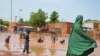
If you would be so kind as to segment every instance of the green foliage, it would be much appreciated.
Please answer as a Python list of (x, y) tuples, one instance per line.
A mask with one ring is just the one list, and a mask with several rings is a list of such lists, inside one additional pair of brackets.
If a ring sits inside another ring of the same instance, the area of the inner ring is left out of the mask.
[(24, 23), (24, 22), (23, 18), (20, 18), (18, 22), (19, 23)]
[(50, 22), (53, 23), (60, 21), (58, 19), (59, 16), (57, 12), (55, 11), (54, 10), (50, 16)]
[(29, 21), (24, 21), (25, 24), (29, 24)]
[(30, 19), (30, 24), (35, 27), (40, 27), (46, 24), (45, 21), (47, 18), (46, 14), (43, 10), (42, 12), (42, 9), (39, 9), (38, 12), (34, 13), (35, 12), (31, 12)]
[(4, 20), (0, 19), (0, 25), (3, 25), (3, 21)]
[(2, 20), (4, 19), (0, 19), (0, 25), (3, 25), (8, 26), (9, 24), (9, 22), (7, 21)]
[(9, 22), (7, 21), (3, 21), (3, 25), (8, 26), (9, 24)]

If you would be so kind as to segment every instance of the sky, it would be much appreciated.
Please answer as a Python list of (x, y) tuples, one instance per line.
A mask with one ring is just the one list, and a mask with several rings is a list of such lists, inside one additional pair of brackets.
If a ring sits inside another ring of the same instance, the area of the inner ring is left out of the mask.
[[(30, 16), (30, 13), (33, 12), (37, 12), (39, 8), (40, 9), (41, 9), (46, 12), (49, 17), (51, 13), (51, 12), (55, 10), (56, 11), (57, 11), (59, 15), (59, 19), (60, 21), (69, 22), (74, 22), (78, 14), (79, 15), (83, 15), (85, 21), (87, 19), (100, 20), (100, 0), (12, 0), (12, 12), (13, 16), (12, 14), (13, 21), (15, 21), (15, 16), (17, 16), (17, 20), (18, 22), (19, 18), (23, 18), (25, 20), (29, 20)], [(2, 19), (10, 21), (11, 19), (10, 20), (11, 16), (11, 0), (0, 0), (0, 19)]]

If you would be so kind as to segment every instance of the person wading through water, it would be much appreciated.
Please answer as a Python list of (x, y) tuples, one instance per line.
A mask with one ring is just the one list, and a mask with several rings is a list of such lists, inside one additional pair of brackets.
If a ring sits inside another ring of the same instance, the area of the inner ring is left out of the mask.
[(28, 30), (26, 30), (26, 33), (24, 35), (25, 42), (24, 43), (24, 47), (23, 52), (24, 54), (26, 50), (27, 54), (30, 53), (29, 50), (29, 37), (30, 31)]

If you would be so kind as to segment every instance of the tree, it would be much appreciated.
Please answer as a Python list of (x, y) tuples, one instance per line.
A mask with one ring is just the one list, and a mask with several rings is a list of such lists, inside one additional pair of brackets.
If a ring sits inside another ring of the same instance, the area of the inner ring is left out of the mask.
[(50, 16), (50, 22), (53, 23), (60, 21), (58, 19), (59, 16), (57, 12), (55, 11), (54, 10)]
[(29, 24), (29, 21), (25, 20), (27, 21), (24, 21), (25, 24)]
[(35, 12), (31, 12), (30, 19), (30, 24), (35, 27), (40, 27), (46, 24), (45, 20), (47, 19), (47, 15), (46, 17), (47, 14), (43, 11), (41, 10), (43, 9), (39, 9), (38, 12), (34, 13)]
[(3, 25), (3, 21), (4, 20), (0, 19), (0, 25)]
[(23, 18), (20, 18), (18, 22), (19, 23), (24, 23), (24, 22)]
[(9, 25), (9, 21), (6, 21), (2, 19), (0, 19), (0, 25), (8, 26)]
[(9, 25), (9, 21), (3, 21), (3, 25), (8, 26)]

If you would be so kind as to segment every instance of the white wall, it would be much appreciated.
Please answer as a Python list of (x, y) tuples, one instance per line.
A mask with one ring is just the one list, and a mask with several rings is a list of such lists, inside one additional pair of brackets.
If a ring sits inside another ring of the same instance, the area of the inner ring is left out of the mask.
[(82, 23), (84, 24), (81, 26), (86, 27), (93, 29), (94, 27), (94, 23), (89, 23), (91, 22), (87, 23)]

